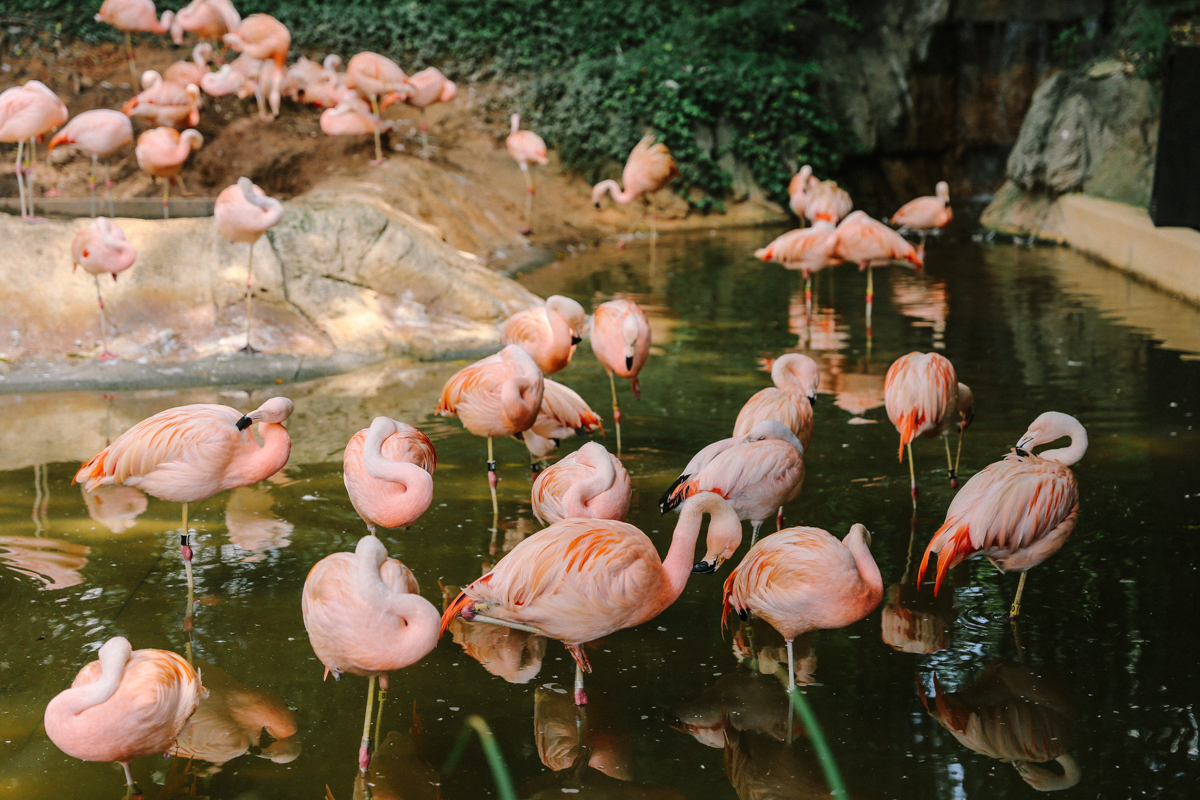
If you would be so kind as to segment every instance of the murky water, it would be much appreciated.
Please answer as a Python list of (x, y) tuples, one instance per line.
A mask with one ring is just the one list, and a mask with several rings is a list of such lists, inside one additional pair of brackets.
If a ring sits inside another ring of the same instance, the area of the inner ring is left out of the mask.
[[(590, 308), (619, 292), (636, 298), (651, 315), (656, 347), (642, 378), (642, 400), (622, 395), (624, 459), (636, 487), (631, 520), (666, 551), (674, 520), (658, 516), (656, 500), (696, 449), (727, 434), (744, 399), (770, 381), (757, 361), (797, 347), (821, 361), (823, 383), (804, 489), (786, 519), (844, 534), (855, 521), (868, 525), (886, 586), (902, 583), (952, 498), (937, 442), (915, 445), (922, 496), (912, 524), (905, 467), (895, 461), (897, 435), (882, 409), (883, 374), (895, 356), (938, 347), (976, 393), (978, 414), (963, 447), (964, 473), (969, 475), (1005, 452), (1041, 410), (1072, 412), (1088, 427), (1092, 447), (1075, 470), (1081, 487), (1081, 520), (1064, 550), (1030, 573), (1019, 632), (1005, 618), (1016, 580), (976, 561), (955, 571), (952, 594), (933, 600), (892, 587), (883, 607), (855, 625), (798, 642), (798, 672), (854, 797), (882, 798), (1013, 798), (1074, 783), (1063, 797), (1184, 797), (1197, 790), (1196, 627), (1200, 510), (1197, 419), (1200, 365), (1200, 314), (1063, 250), (935, 242), (922, 277), (900, 268), (877, 269), (872, 347), (865, 339), (862, 275), (847, 266), (818, 275), (814, 313), (806, 313), (801, 276), (747, 257), (772, 231), (664, 239), (651, 270), (645, 248), (585, 250), (523, 278), (534, 292), (570, 294)], [(78, 762), (57, 751), (40, 727), (44, 707), (106, 638), (122, 633), (137, 647), (192, 648), (212, 693), (180, 747), (195, 760), (144, 758), (133, 769), (147, 796), (276, 797), (363, 796), (354, 779), (366, 680), (323, 681), (300, 619), (300, 592), (310, 565), (363, 535), (340, 481), (341, 448), (351, 433), (383, 413), (420, 425), (435, 441), (439, 455), (433, 508), (410, 530), (384, 533), (389, 549), (413, 568), (429, 600), (474, 578), (537, 526), (529, 509), (528, 457), (519, 442), (499, 442), (501, 524), (493, 537), (482, 441), (430, 413), (443, 380), (459, 365), (391, 365), (309, 384), (270, 389), (295, 399), (293, 458), (284, 476), (193, 506), (199, 603), (192, 633), (181, 630), (185, 590), (177, 543), (178, 507), (125, 489), (86, 499), (69, 481), (78, 463), (136, 421), (166, 406), (207, 400), (252, 408), (267, 394), (236, 389), (94, 395), (0, 396), (0, 609), (0, 784), (6, 797), (114, 797), (122, 790), (119, 767)], [(420, 664), (394, 675), (372, 779), (374, 797), (435, 797), (433, 783), (468, 713), (483, 715), (495, 731), (522, 796), (746, 798), (771, 787), (779, 798), (828, 796), (804, 734), (786, 745), (786, 700), (775, 676), (783, 641), (766, 626), (721, 635), (719, 601), (722, 576), (693, 576), (682, 598), (655, 621), (595, 643), (586, 734), (594, 770), (582, 767), (569, 693), (574, 664), (559, 643), (460, 627)], [(585, 346), (561, 377), (609, 421), (608, 381)], [(476, 743), (441, 787), (443, 798), (496, 796)]]

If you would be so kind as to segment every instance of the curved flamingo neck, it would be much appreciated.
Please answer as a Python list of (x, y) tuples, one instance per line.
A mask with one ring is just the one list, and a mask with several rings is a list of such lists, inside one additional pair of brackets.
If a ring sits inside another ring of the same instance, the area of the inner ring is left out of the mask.
[(240, 454), (233, 460), (227, 473), (226, 486), (230, 488), (254, 484), (276, 473), (285, 466), (290, 454), (291, 440), (286, 428), (279, 423), (259, 422), (257, 431), (264, 441), (260, 448), (251, 436)]
[(512, 113), (510, 120), (510, 130), (512, 134), (516, 134), (520, 128), (520, 115), (517, 113)]
[(589, 460), (586, 464), (595, 470), (589, 478), (577, 481), (563, 495), (563, 510), (567, 517), (587, 517), (587, 503), (600, 494), (612, 487), (615, 480), (616, 474), (611, 458), (606, 452), (602, 457), (596, 460), (600, 463), (593, 463)]
[(883, 588), (881, 574), (866, 541), (862, 535), (853, 531), (842, 541), (854, 559), (859, 576), (866, 590), (865, 602), (870, 602), (873, 608), (882, 596)]
[(1056, 438), (1066, 436), (1070, 438), (1071, 444), (1066, 447), (1047, 450), (1037, 454), (1040, 458), (1057, 462), (1067, 466), (1075, 464), (1085, 455), (1088, 445), (1088, 438), (1085, 428), (1077, 421), (1072, 419), (1063, 426)]
[(373, 426), (363, 447), (363, 462), (367, 472), (371, 477), (398, 485), (402, 488), (406, 501), (410, 501), (417, 507), (427, 506), (432, 499), (433, 483), (431, 475), (423, 468), (415, 464), (402, 461), (394, 461), (382, 455), (382, 444), (392, 433), (385, 431), (377, 431)]
[(125, 669), (132, 654), (127, 642), (123, 648), (118, 648), (110, 652), (100, 652), (100, 661), (102, 670), (100, 679), (91, 684), (66, 690), (55, 699), (56, 710), (64, 716), (71, 717), (107, 701), (119, 688)]
[(684, 506), (681, 511), (680, 518), (675, 527), (670, 547), (667, 555), (662, 564), (667, 583), (662, 593), (663, 609), (673, 603), (681, 594), (691, 573), (694, 563), (696, 542), (699, 535), (704, 511), (694, 506)]
[(625, 192), (615, 180), (609, 179), (597, 184), (593, 189), (593, 203), (597, 203), (603, 196), (606, 192), (610, 193), (614, 201), (620, 204), (626, 204), (632, 201), (637, 195), (632, 192)]
[(501, 390), (502, 407), (507, 411), (520, 409), (531, 404), (527, 396), (537, 383), (521, 373), (521, 375), (515, 375), (503, 383)]

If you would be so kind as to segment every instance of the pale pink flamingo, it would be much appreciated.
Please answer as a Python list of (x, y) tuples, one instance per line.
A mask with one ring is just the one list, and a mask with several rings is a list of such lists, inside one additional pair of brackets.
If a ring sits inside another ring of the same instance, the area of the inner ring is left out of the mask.
[(967, 386), (959, 381), (951, 361), (936, 353), (912, 352), (898, 359), (889, 367), (884, 383), (884, 398), (888, 416), (900, 435), (898, 460), (903, 461), (906, 447), (910, 468), (911, 492), (915, 504), (918, 493), (912, 456), (911, 444), (919, 435), (930, 439), (942, 435), (945, 445), (951, 488), (957, 488), (958, 461), (951, 463), (948, 437), (955, 412), (959, 415), (959, 456), (961, 456), (961, 437), (974, 418), (973, 394)]
[[(323, 72), (322, 64), (310, 60), (303, 56), (287, 67), (281, 88), (281, 95), (299, 103), (309, 81), (319, 78)], [(340, 61), (340, 57), (334, 57)]]
[(302, 57), (288, 69), (283, 92), (296, 101), (315, 105), (322, 108), (331, 108), (337, 106), (343, 93), (348, 91), (344, 83), (345, 76), (337, 71), (342, 63), (341, 57), (335, 54), (329, 54), (322, 63), (312, 62)]
[(733, 431), (733, 437), (745, 435), (761, 421), (776, 420), (788, 427), (796, 436), (807, 451), (814, 433), (813, 409), (820, 380), (820, 367), (813, 359), (803, 354), (787, 353), (773, 360), (771, 367), (771, 376), (774, 386), (762, 389), (749, 399), (738, 414)]
[(131, 40), (131, 32), (145, 32), (164, 35), (169, 33), (175, 18), (175, 12), (170, 10), (163, 11), (161, 19), (156, 18), (156, 9), (152, 0), (104, 0), (99, 12), (95, 16), (95, 21), (109, 24), (125, 32), (125, 42), (131, 77), (135, 86), (137, 82), (137, 74)]
[(195, 45), (192, 51), (193, 57), (191, 61), (177, 61), (168, 66), (162, 76), (164, 81), (175, 83), (185, 86), (192, 84), (199, 86), (203, 77), (211, 72), (207, 62), (213, 51), (211, 44), (203, 42)]
[(189, 5), (179, 10), (175, 17), (170, 31), (173, 42), (177, 45), (182, 44), (184, 32), (189, 32), (201, 39), (220, 41), (225, 34), (237, 30), (241, 23), (241, 17), (229, 0), (193, 0)]
[(880, 604), (883, 592), (881, 575), (870, 551), (871, 535), (863, 525), (856, 523), (841, 542), (823, 529), (811, 527), (792, 527), (767, 537), (753, 546), (724, 583), (723, 624), (732, 609), (744, 622), (751, 613), (765, 620), (785, 638), (788, 652), (789, 692), (795, 688), (792, 645), (795, 637), (813, 630), (842, 628), (862, 619)]
[(790, 208), (803, 225), (805, 221), (805, 210), (809, 199), (820, 182), (812, 173), (812, 167), (804, 164), (789, 182), (788, 191)]
[(31, 222), (39, 221), (34, 214), (34, 197), (31, 158), (26, 158), (26, 167), (21, 167), (25, 140), (29, 140), (31, 155), (36, 138), (67, 122), (68, 110), (55, 93), (39, 81), (31, 80), (21, 86), (9, 88), (0, 94), (0, 142), (17, 143), (16, 173), (21, 204), (21, 216), (24, 221)]
[(205, 694), (199, 675), (185, 659), (173, 652), (151, 649), (133, 651), (126, 637), (113, 637), (99, 649), (98, 660), (86, 664), (76, 676), (71, 687), (55, 696), (46, 707), (44, 722), (47, 735), (58, 748), (68, 755), (85, 761), (118, 762), (124, 769), (129, 792), (140, 796), (128, 762), (135, 758), (162, 754), (172, 748)]
[[(260, 13), (251, 15), (241, 22), (236, 31), (225, 34), (223, 42), (236, 51), (258, 60), (260, 65), (256, 78), (258, 88), (256, 95), (260, 118), (270, 120), (279, 115), (280, 99), (280, 88), (282, 84), (287, 57), (291, 42), (290, 31), (274, 17)], [(272, 62), (273, 69), (269, 99), (271, 114), (267, 114), (262, 93), (263, 71), (268, 61)]]
[(898, 260), (907, 261), (920, 271), (924, 260), (914, 247), (895, 231), (861, 211), (854, 211), (838, 225), (834, 257), (855, 263), (867, 271), (866, 311), (867, 337), (871, 338), (871, 320), (873, 301), (873, 279), (872, 268)]
[(420, 126), (423, 140), (422, 157), (428, 160), (428, 141), (426, 115), (426, 108), (435, 103), (448, 103), (454, 100), (457, 95), (457, 85), (448, 79), (437, 68), (429, 67), (405, 78), (409, 90), (401, 93), (392, 92), (385, 96), (380, 105), (380, 113), (394, 102), (404, 102), (420, 110)]
[(546, 377), (544, 384), (543, 400), (535, 422), (531, 428), (518, 435), (530, 452), (534, 476), (540, 468), (538, 461), (547, 457), (557, 449), (562, 440), (578, 434), (587, 435), (599, 430), (603, 436), (602, 420), (575, 391)]
[(825, 221), (836, 226), (851, 213), (854, 205), (849, 194), (833, 180), (819, 181), (813, 180), (809, 185), (806, 192), (805, 215), (810, 222)]
[[(921, 563), (917, 582), (922, 581), (931, 553), (939, 554), (935, 595), (949, 569), (963, 561), (983, 554), (1001, 572), (1017, 571), (1022, 574), (1009, 616), (1017, 617), (1027, 571), (1060, 550), (1075, 526), (1079, 510), (1078, 484), (1070, 467), (1085, 455), (1088, 443), (1086, 430), (1074, 417), (1058, 412), (1045, 412), (1035, 419), (1017, 443), (1015, 451), (972, 476), (951, 503), (944, 522), (932, 538)], [(1034, 454), (1033, 447), (1058, 440), (1069, 436), (1071, 445)]]
[(586, 318), (584, 310), (578, 302), (565, 296), (553, 295), (541, 306), (535, 306), (513, 314), (505, 322), (502, 328), (502, 343), (508, 345), (519, 345), (529, 353), (545, 376), (561, 371), (568, 365), (583, 334)]
[[(460, 646), (465, 654), (480, 663), (487, 672), (514, 684), (526, 684), (538, 676), (544, 660), (547, 641), (545, 637), (529, 632), (481, 622), (469, 622), (458, 615), (452, 619), (447, 629), (451, 634), (454, 642)], [(440, 584), (443, 594), (443, 610), (449, 607), (460, 591), (460, 587)]]
[(818, 220), (812, 227), (793, 230), (778, 237), (766, 246), (755, 251), (754, 256), (764, 261), (780, 263), (787, 268), (801, 270), (805, 278), (805, 294), (806, 306), (811, 312), (812, 294), (812, 273), (839, 262), (833, 255), (836, 244), (836, 227), (823, 220)]
[(203, 137), (197, 130), (189, 128), (181, 133), (173, 128), (167, 127), (159, 127), (144, 132), (138, 137), (135, 153), (139, 167), (152, 177), (164, 179), (163, 210), (164, 219), (169, 218), (169, 192), (171, 184), (179, 180), (182, 194), (183, 186), (180, 174), (184, 163), (192, 151), (200, 149), (203, 145)]
[(510, 120), (510, 133), (506, 140), (506, 148), (509, 154), (517, 163), (525, 178), (527, 185), (525, 212), (525, 228), (521, 231), (525, 235), (532, 233), (532, 202), (535, 189), (530, 165), (535, 163), (545, 166), (548, 162), (548, 152), (544, 140), (533, 131), (520, 129), (520, 114), (512, 113)]
[(521, 347), (509, 344), (498, 353), (480, 360), (454, 374), (443, 387), (436, 410), (439, 416), (457, 416), (470, 433), (487, 438), (488, 449), (487, 470), (493, 505), (494, 517), (498, 517), (496, 466), (493, 453), (493, 439), (517, 434), (529, 429), (536, 421), (544, 396), (544, 379), (532, 357)]
[[(396, 63), (384, 56), (370, 51), (364, 51), (353, 56), (347, 66), (345, 81), (345, 87), (356, 91), (371, 104), (371, 110), (376, 117), (381, 116), (380, 99), (386, 95), (394, 95), (398, 101), (404, 99), (414, 89), (407, 82), (407, 75)], [(380, 140), (380, 130), (374, 130), (376, 158), (370, 163), (375, 166), (382, 163), (383, 158)]]
[(217, 197), (214, 206), (213, 218), (218, 232), (231, 243), (248, 243), (249, 249), (246, 294), (246, 343), (241, 351), (249, 353), (257, 352), (251, 342), (252, 278), (254, 243), (268, 230), (276, 225), (281, 220), (284, 210), (280, 202), (266, 195), (264, 191), (245, 177), (240, 177), (237, 183), (222, 190)]
[(159, 73), (148, 69), (142, 76), (143, 91), (122, 105), (121, 111), (128, 116), (144, 116), (155, 126), (166, 126), (178, 129), (199, 124), (199, 107), (200, 91), (197, 85), (164, 81)]
[(99, 217), (78, 232), (72, 243), (73, 272), (79, 266), (94, 277), (100, 313), (102, 348), (97, 360), (106, 361), (118, 357), (107, 349), (107, 327), (104, 304), (99, 279), (99, 274), (110, 274), (115, 282), (119, 273), (131, 267), (137, 256), (137, 249), (128, 242), (122, 229), (115, 223), (104, 217)]
[(602, 519), (623, 521), (628, 513), (632, 496), (632, 486), (627, 472), (619, 460), (597, 442), (588, 442), (577, 451), (564, 457), (541, 473), (533, 483), (531, 497), (534, 515), (544, 526), (570, 518)]
[(781, 522), (783, 506), (795, 499), (802, 487), (804, 477), (803, 444), (787, 426), (775, 420), (758, 422), (746, 435), (728, 438), (709, 445), (698, 452), (660, 500), (660, 510), (664, 514), (678, 507), (687, 498), (700, 492), (715, 492), (728, 500), (740, 520), (749, 520), (752, 525), (752, 544), (756, 541), (763, 522), (774, 514)]
[(661, 560), (649, 537), (628, 523), (609, 520), (568, 519), (554, 524), (522, 541), (489, 572), (465, 588), (442, 616), (442, 632), (456, 616), (533, 632), (564, 642), (576, 662), (575, 701), (579, 706), (587, 703), (582, 674), (591, 669), (582, 645), (655, 618), (679, 597), (693, 568), (694, 551), (704, 513), (710, 514), (705, 562), (720, 564), (741, 542), (741, 526), (733, 509), (718, 495), (704, 491), (683, 503), (667, 557)]
[[(615, 180), (605, 180), (594, 186), (592, 192), (592, 204), (600, 209), (600, 200), (607, 191), (617, 203), (624, 205), (641, 196), (643, 203), (643, 219), (649, 208), (650, 196), (666, 186), (674, 178), (680, 174), (675, 161), (666, 145), (655, 141), (653, 134), (648, 134), (632, 149), (623, 171), (624, 190)], [(657, 214), (651, 214), (651, 243), (657, 238), (656, 230)]]
[(326, 677), (331, 671), (338, 681), (344, 672), (369, 677), (369, 690), (358, 762), (361, 771), (365, 772), (370, 762), (370, 733), (376, 678), (379, 682), (380, 716), (388, 687), (388, 673), (414, 664), (434, 649), (439, 637), (440, 616), (433, 605), (419, 594), (419, 586), (411, 571), (398, 560), (389, 558), (383, 542), (369, 534), (359, 541), (354, 553), (342, 552), (331, 554), (314, 565), (305, 582), (302, 598), (302, 613), (313, 650), (325, 668)]
[(377, 134), (391, 130), (394, 123), (381, 119), (373, 113), (367, 103), (352, 92), (342, 95), (335, 107), (325, 109), (320, 116), (319, 124), (321, 129), (327, 136), (357, 136)]
[(921, 241), (918, 251), (923, 259), (926, 236), (930, 230), (947, 226), (953, 220), (953, 212), (951, 207), (948, 183), (944, 181), (936, 183), (935, 196), (923, 196), (910, 201), (901, 207), (891, 218), (891, 224), (921, 232)]
[(59, 145), (73, 147), (91, 156), (92, 168), (89, 179), (89, 187), (92, 205), (92, 215), (95, 216), (96, 194), (96, 167), (98, 158), (105, 159), (106, 174), (105, 185), (108, 195), (110, 217), (114, 214), (112, 192), (111, 169), (108, 160), (115, 153), (133, 143), (133, 130), (129, 117), (119, 111), (107, 109), (96, 109), (81, 113), (70, 120), (49, 142), (48, 149), (52, 150)]
[(205, 94), (214, 97), (220, 97), (239, 92), (245, 84), (246, 79), (244, 75), (238, 72), (229, 64), (224, 64), (215, 72), (211, 72), (201, 77), (199, 86)]
[(368, 429), (360, 430), (352, 436), (344, 451), (344, 482), (353, 507), (366, 524), (370, 533), (375, 534), (377, 525), (387, 528), (409, 527), (428, 509), (432, 498), (433, 484), (432, 474), (436, 468), (436, 452), (428, 436), (410, 425), (381, 416), (375, 418)]
[[(293, 401), (282, 397), (270, 398), (257, 409), (245, 415), (228, 406), (213, 404), (187, 405), (168, 409), (137, 423), (82, 466), (73, 478), (90, 491), (99, 486), (124, 485), (135, 487), (159, 499), (182, 504), (181, 549), (187, 575), (190, 598), (194, 589), (187, 520), (188, 504), (202, 502), (227, 489), (255, 484), (284, 468), (290, 453), (291, 440), (282, 423), (293, 413)], [(248, 428), (257, 421), (261, 447)]]
[(621, 452), (620, 412), (615, 385), (614, 375), (631, 380), (631, 386), (635, 399), (640, 399), (640, 388), (638, 376), (648, 357), (651, 343), (651, 329), (645, 314), (638, 304), (628, 299), (618, 298), (602, 304), (595, 309), (589, 336), (593, 353), (609, 375), (612, 394), (614, 422), (616, 429), (618, 458)]

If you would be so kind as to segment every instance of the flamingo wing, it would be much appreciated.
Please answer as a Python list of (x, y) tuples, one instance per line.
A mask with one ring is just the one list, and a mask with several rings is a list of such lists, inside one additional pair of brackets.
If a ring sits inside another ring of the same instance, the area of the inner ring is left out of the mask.
[(623, 172), (624, 191), (635, 195), (657, 191), (674, 177), (680, 174), (675, 161), (666, 145), (655, 141), (653, 134), (647, 134), (632, 150)]
[(747, 435), (757, 423), (768, 420), (776, 420), (789, 427), (807, 450), (812, 439), (814, 424), (812, 408), (806, 397), (793, 395), (774, 387), (768, 387), (759, 391), (748, 400), (739, 413), (736, 420), (733, 433), (734, 437)]
[(514, 314), (506, 320), (502, 329), (502, 343), (506, 345), (513, 344), (520, 345), (532, 353), (547, 347), (553, 342), (553, 331), (545, 306), (536, 306)]
[(799, 610), (825, 594), (825, 587), (831, 577), (856, 571), (854, 559), (845, 546), (825, 530), (811, 527), (792, 527), (767, 537), (749, 553), (726, 580), (723, 591), (723, 624), (729, 610), (754, 613), (769, 621), (795, 618)]
[(804, 470), (802, 458), (791, 444), (777, 439), (769, 439), (741, 443), (720, 453), (689, 479), (672, 490), (670, 508), (674, 508), (689, 497), (700, 492), (710, 491), (720, 495), (733, 504), (741, 519), (754, 519), (746, 514), (751, 510), (739, 501), (751, 497), (782, 492), (782, 504), (772, 501), (768, 505), (777, 506), (790, 501), (800, 490)]
[(957, 402), (957, 376), (949, 360), (937, 354), (909, 353), (892, 364), (885, 377), (884, 396), (889, 418), (900, 433), (899, 459), (903, 461), (903, 449), (924, 431), (936, 429), (943, 422), (949, 406)]
[(546, 438), (565, 438), (577, 432), (591, 433), (597, 430), (603, 431), (602, 420), (576, 392), (562, 384), (545, 378), (543, 398), (537, 421), (532, 430), (537, 434)]

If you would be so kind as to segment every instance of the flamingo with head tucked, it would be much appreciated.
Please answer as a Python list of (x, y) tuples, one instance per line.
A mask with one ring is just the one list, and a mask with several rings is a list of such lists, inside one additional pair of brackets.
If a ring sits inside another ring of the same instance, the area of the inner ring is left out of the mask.
[(153, 125), (180, 128), (199, 124), (199, 111), (200, 89), (195, 83), (184, 84), (171, 81), (164, 81), (159, 73), (148, 69), (141, 78), (144, 90), (123, 105), (121, 111), (128, 116), (145, 116)]
[(191, 61), (177, 61), (168, 66), (163, 75), (163, 80), (186, 86), (191, 83), (199, 86), (204, 76), (210, 73), (208, 59), (212, 56), (213, 46), (205, 41), (194, 45), (192, 52), (193, 57)]
[(733, 431), (735, 437), (748, 434), (755, 425), (766, 420), (776, 420), (788, 427), (796, 436), (807, 452), (814, 433), (813, 409), (820, 380), (820, 367), (813, 359), (803, 354), (787, 353), (773, 360), (771, 367), (771, 376), (774, 386), (762, 389), (750, 398), (739, 412)]
[(628, 513), (632, 496), (632, 486), (627, 472), (619, 460), (597, 442), (588, 442), (577, 451), (566, 456), (542, 472), (533, 483), (531, 495), (533, 511), (538, 520), (546, 525), (570, 518), (605, 519), (623, 521)]
[(811, 166), (803, 165), (800, 169), (791, 179), (788, 187), (789, 207), (800, 220), (803, 226), (805, 219), (805, 210), (809, 199), (820, 182), (813, 174)]
[[(236, 51), (260, 61), (256, 82), (256, 97), (260, 118), (268, 121), (278, 116), (281, 98), (280, 89), (283, 81), (286, 62), (291, 42), (291, 35), (287, 27), (270, 15), (258, 13), (251, 15), (241, 22), (236, 31), (225, 34), (223, 38), (224, 43)], [(270, 115), (266, 110), (262, 91), (263, 73), (268, 61), (272, 63), (271, 85), (269, 97)]]
[(125, 32), (125, 43), (131, 76), (136, 86), (137, 74), (132, 47), (131, 32), (147, 32), (163, 35), (169, 33), (175, 20), (175, 11), (167, 10), (162, 13), (161, 19), (156, 17), (156, 9), (152, 0), (105, 0), (95, 17), (95, 21), (109, 24)]
[(107, 109), (96, 109), (81, 113), (70, 120), (49, 142), (48, 149), (52, 150), (59, 145), (73, 147), (91, 156), (92, 166), (89, 182), (93, 216), (95, 215), (96, 171), (97, 159), (105, 159), (106, 173), (105, 184), (108, 195), (110, 217), (114, 214), (110, 165), (107, 159), (123, 148), (133, 143), (133, 130), (129, 117), (119, 111)]
[(212, 40), (221, 40), (225, 34), (237, 30), (241, 23), (241, 17), (229, 0), (193, 0), (190, 4), (179, 11), (176, 15), (170, 30), (173, 42), (177, 45), (182, 44), (184, 33), (189, 32), (201, 39)]
[(128, 242), (122, 229), (107, 218), (99, 217), (78, 232), (72, 243), (73, 270), (80, 266), (94, 277), (100, 312), (102, 347), (98, 360), (106, 361), (117, 357), (107, 349), (107, 327), (104, 304), (99, 279), (99, 274), (110, 274), (115, 282), (119, 273), (131, 267), (137, 256), (137, 249)]
[[(386, 96), (393, 98), (393, 102), (405, 99), (412, 93), (413, 88), (407, 81), (407, 76), (397, 64), (386, 57), (374, 52), (364, 51), (353, 56), (347, 66), (345, 84), (347, 88), (355, 91), (371, 104), (371, 111), (377, 117), (381, 115), (380, 99)], [(373, 166), (381, 165), (383, 160), (380, 138), (380, 129), (374, 130), (376, 159), (369, 163)]]
[(944, 181), (936, 183), (935, 196), (923, 196), (910, 201), (901, 207), (891, 218), (891, 224), (921, 232), (921, 240), (918, 251), (923, 258), (926, 237), (929, 231), (947, 226), (953, 219), (953, 212), (951, 207), (948, 183)]
[(237, 183), (225, 188), (218, 196), (214, 205), (214, 222), (219, 233), (232, 243), (248, 243), (249, 253), (246, 292), (246, 343), (242, 351), (249, 353), (256, 352), (251, 343), (252, 272), (254, 243), (268, 230), (276, 225), (281, 220), (284, 209), (280, 202), (266, 195), (264, 191), (245, 177), (240, 177)]
[(824, 221), (836, 226), (850, 214), (853, 207), (852, 197), (833, 180), (819, 181), (813, 180), (806, 189), (805, 215), (810, 222)]
[(352, 436), (344, 451), (344, 481), (351, 503), (373, 535), (377, 526), (389, 528), (409, 527), (429, 508), (433, 491), (432, 474), (436, 468), (436, 452), (429, 438), (411, 425), (381, 416), (375, 418), (368, 429), (361, 430)]
[(508, 345), (519, 345), (529, 353), (544, 375), (554, 374), (567, 367), (584, 332), (586, 316), (583, 308), (576, 300), (560, 295), (553, 295), (541, 306), (535, 306), (513, 314), (505, 322), (502, 329), (502, 343)]
[(533, 472), (535, 476), (540, 468), (537, 459), (544, 459), (557, 449), (562, 440), (578, 434), (583, 435), (590, 434), (598, 430), (603, 434), (602, 420), (574, 390), (546, 377), (543, 382), (544, 390), (542, 403), (534, 425), (518, 435), (530, 452)]
[(594, 354), (609, 376), (616, 433), (618, 458), (621, 453), (620, 412), (615, 385), (614, 375), (630, 379), (634, 399), (640, 399), (640, 386), (638, 376), (648, 357), (651, 343), (651, 329), (645, 314), (638, 304), (628, 299), (618, 298), (602, 304), (595, 309), (589, 336)]
[[(666, 145), (655, 141), (653, 134), (647, 134), (631, 151), (623, 171), (624, 190), (615, 180), (603, 180), (592, 188), (592, 204), (600, 209), (600, 201), (606, 192), (611, 194), (613, 200), (623, 205), (641, 196), (643, 202), (644, 214), (648, 212), (650, 196), (666, 186), (671, 180), (680, 174), (675, 161)], [(657, 238), (656, 231), (657, 214), (651, 214), (651, 243)]]
[(548, 151), (544, 140), (533, 131), (520, 129), (520, 114), (512, 113), (510, 120), (511, 126), (509, 135), (506, 139), (506, 148), (510, 156), (516, 161), (526, 180), (527, 184), (525, 211), (525, 227), (521, 232), (525, 235), (532, 233), (532, 201), (535, 191), (530, 165), (535, 163), (545, 166), (548, 162)]
[(197, 130), (189, 128), (181, 133), (173, 128), (159, 127), (144, 132), (139, 136), (135, 150), (138, 166), (152, 177), (164, 179), (163, 212), (164, 219), (169, 218), (169, 191), (172, 183), (179, 181), (182, 194), (183, 188), (181, 173), (183, 165), (192, 151), (199, 150), (203, 145), (203, 137)]

